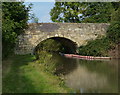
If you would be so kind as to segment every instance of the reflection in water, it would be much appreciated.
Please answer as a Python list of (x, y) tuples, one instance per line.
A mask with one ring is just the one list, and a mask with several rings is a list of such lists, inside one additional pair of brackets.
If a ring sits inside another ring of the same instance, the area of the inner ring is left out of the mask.
[(83, 93), (113, 93), (118, 92), (118, 64), (118, 60), (106, 61), (91, 61), (76, 59), (65, 58), (65, 57), (55, 54), (54, 55), (52, 58), (57, 65), (56, 66), (56, 70), (55, 74), (60, 75), (58, 74), (63, 74), (64, 76), (66, 86), (67, 86), (74, 89), (76, 92)]
[(78, 64), (78, 68), (72, 72), (65, 76), (65, 80), (66, 78), (65, 82), (67, 86), (73, 88), (77, 90), (83, 91), (83, 89), (86, 90), (90, 90), (94, 89), (95, 90), (99, 88), (99, 89), (103, 89), (105, 86), (105, 89), (108, 85), (109, 86), (107, 79), (107, 77), (105, 76), (99, 76), (97, 73), (88, 71), (87, 68), (83, 67), (79, 65)]
[[(59, 56), (59, 55), (54, 56), (55, 58), (53, 58), (54, 60), (58, 60), (56, 61), (57, 62), (57, 65), (56, 65), (56, 72), (55, 73), (56, 75), (63, 74), (63, 75), (69, 74), (70, 72), (73, 72), (77, 68), (77, 64), (75, 64), (76, 63), (76, 60), (73, 59), (69, 59), (62, 56)], [(57, 57), (57, 58), (56, 58)]]

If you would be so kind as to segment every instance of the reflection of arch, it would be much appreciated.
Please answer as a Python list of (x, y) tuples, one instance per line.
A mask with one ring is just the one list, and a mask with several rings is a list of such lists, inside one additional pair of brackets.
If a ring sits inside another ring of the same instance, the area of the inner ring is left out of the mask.
[(62, 44), (63, 44), (64, 47), (68, 48), (69, 51), (66, 53), (76, 53), (77, 43), (69, 38), (67, 37), (51, 36), (47, 36), (47, 37), (40, 38), (40, 39), (36, 41), (36, 44), (33, 50), (34, 53), (36, 47), (42, 42), (48, 39), (53, 39), (60, 42)]
[(64, 75), (68, 74), (72, 72), (77, 68), (78, 64), (76, 63), (76, 59), (67, 58), (63, 56), (57, 55), (59, 54), (54, 53), (54, 56), (51, 57), (55, 60), (57, 61), (55, 61), (56, 63), (56, 71), (53, 73), (56, 75), (63, 74)]

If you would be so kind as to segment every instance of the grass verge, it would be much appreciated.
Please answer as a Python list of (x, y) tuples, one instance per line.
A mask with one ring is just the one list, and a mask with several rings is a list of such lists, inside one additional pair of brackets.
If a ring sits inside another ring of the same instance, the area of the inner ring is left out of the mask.
[(7, 60), (3, 61), (3, 93), (66, 93), (70, 91), (67, 87), (65, 87), (59, 79), (59, 77), (55, 76), (48, 72), (45, 72), (44, 67), (43, 65), (38, 63), (40, 61), (32, 61), (35, 60), (35, 57), (31, 55), (14, 55), (10, 57)]

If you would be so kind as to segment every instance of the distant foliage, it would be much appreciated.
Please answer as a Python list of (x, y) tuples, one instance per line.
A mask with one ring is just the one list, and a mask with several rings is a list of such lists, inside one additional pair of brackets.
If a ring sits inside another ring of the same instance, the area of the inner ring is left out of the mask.
[(25, 7), (22, 2), (3, 2), (2, 5), (2, 52), (3, 58), (4, 58), (8, 56), (10, 52), (12, 52), (15, 46), (17, 36), (24, 32), (24, 29), (27, 28), (27, 23), (29, 15), (28, 13), (30, 9), (30, 5), (29, 7)]
[(32, 23), (38, 23), (39, 22), (39, 18), (34, 15), (36, 14), (31, 14)]
[(103, 23), (110, 22), (111, 18), (111, 15), (114, 10), (113, 6), (113, 4), (116, 9), (117, 6), (115, 6), (116, 5), (109, 2), (57, 2), (56, 1), (55, 6), (51, 11), (50, 13), (51, 17), (51, 20), (54, 22), (72, 22), (76, 23), (83, 22), (87, 23), (85, 22), (94, 23)]
[(114, 12), (112, 14), (112, 21), (111, 19), (112, 22), (119, 21), (120, 21), (120, 2), (115, 3), (114, 1), (113, 5), (114, 3)]
[(38, 23), (39, 19), (36, 17), (34, 18), (33, 19), (32, 23)]

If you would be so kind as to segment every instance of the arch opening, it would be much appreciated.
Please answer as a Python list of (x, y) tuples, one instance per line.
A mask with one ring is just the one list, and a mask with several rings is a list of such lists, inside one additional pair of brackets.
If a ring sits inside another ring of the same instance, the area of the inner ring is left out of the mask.
[[(72, 54), (76, 53), (77, 46), (76, 42), (74, 42), (71, 40), (67, 38), (61, 37), (51, 37), (49, 38), (48, 38), (40, 42), (35, 48), (33, 52), (35, 53), (35, 51), (39, 49), (48, 51), (53, 52), (57, 52), (68, 53), (72, 53)], [(58, 50), (56, 50), (57, 47)]]

